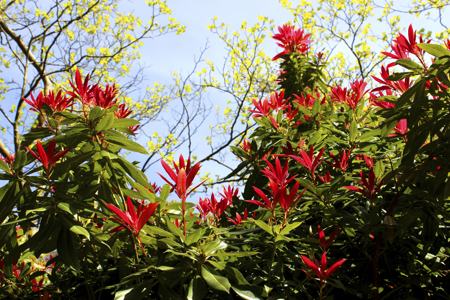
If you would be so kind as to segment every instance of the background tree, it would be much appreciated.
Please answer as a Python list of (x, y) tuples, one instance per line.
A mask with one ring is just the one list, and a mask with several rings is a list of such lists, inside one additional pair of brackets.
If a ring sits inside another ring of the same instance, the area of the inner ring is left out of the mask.
[[(88, 0), (76, 1), (72, 0), (60, 1), (2, 1), (0, 3), (0, 84), (1, 94), (0, 98), (3, 102), (0, 107), (2, 118), (1, 125), (14, 142), (14, 147), (6, 147), (5, 143), (9, 144), (9, 140), (0, 140), (0, 152), (4, 156), (13, 150), (17, 152), (21, 141), (20, 127), (23, 123), (24, 105), (24, 98), (28, 98), (34, 91), (42, 89), (44, 93), (67, 84), (67, 72), (79, 68), (91, 73), (93, 77), (104, 82), (115, 82), (119, 84), (125, 100), (132, 101), (126, 96), (142, 82), (142, 69), (134, 66), (141, 56), (139, 50), (145, 40), (172, 32), (180, 33), (185, 29), (171, 17), (171, 12), (164, 0), (146, 1), (148, 11), (143, 19), (125, 10), (123, 1), (111, 0)], [(136, 115), (145, 115), (147, 119), (152, 119), (160, 110), (167, 98), (155, 96), (162, 88), (157, 85), (149, 90), (153, 95), (145, 95), (132, 106)]]

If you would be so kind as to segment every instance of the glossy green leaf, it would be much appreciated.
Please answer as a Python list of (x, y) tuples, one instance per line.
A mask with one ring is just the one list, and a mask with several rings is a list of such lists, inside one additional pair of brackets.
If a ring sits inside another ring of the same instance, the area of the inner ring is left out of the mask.
[(444, 47), (440, 45), (435, 44), (421, 43), (422, 44), (418, 44), (417, 46), (422, 49), (426, 52), (436, 57), (450, 56), (450, 50), (449, 50)]
[(272, 227), (263, 221), (261, 220), (253, 220), (253, 221), (257, 226), (265, 231), (271, 235), (275, 234), (274, 233), (272, 230)]
[(207, 283), (210, 287), (216, 290), (228, 293), (231, 287), (231, 285), (227, 278), (218, 274), (214, 271), (203, 265), (202, 267), (201, 265), (201, 274), (203, 278)]
[(249, 290), (245, 290), (241, 288), (235, 287), (237, 286), (232, 286), (233, 291), (236, 292), (237, 295), (243, 299), (248, 300), (258, 300), (262, 298), (257, 297), (253, 292)]
[(107, 130), (113, 127), (114, 123), (116, 120), (113, 114), (112, 113), (108, 113), (104, 115), (97, 124), (95, 128), (96, 131), (98, 132), (102, 131)]
[(125, 149), (136, 152), (144, 154), (148, 154), (147, 150), (144, 147), (137, 143), (128, 139), (128, 138), (116, 132), (115, 133), (109, 132), (108, 133), (106, 139), (111, 143), (120, 146)]
[(397, 61), (396, 59), (396, 64), (397, 64), (406, 68), (410, 70), (423, 70), (423, 66), (422, 66), (419, 64), (410, 59), (398, 59)]
[(203, 279), (199, 276), (197, 276), (191, 280), (188, 288), (187, 299), (190, 300), (200, 300), (204, 298), (206, 296), (207, 292), (207, 287), (204, 282)]
[(89, 240), (90, 240), (90, 235), (88, 231), (84, 228), (78, 225), (73, 225), (70, 227), (70, 231), (76, 234), (81, 235), (85, 237)]

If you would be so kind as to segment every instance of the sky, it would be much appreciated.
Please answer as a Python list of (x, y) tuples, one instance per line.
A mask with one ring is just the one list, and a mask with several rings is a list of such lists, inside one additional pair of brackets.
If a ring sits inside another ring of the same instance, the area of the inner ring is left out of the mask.
[(274, 19), (276, 23), (281, 24), (289, 20), (289, 15), (276, 0), (229, 0), (225, 1), (221, 0), (169, 0), (168, 5), (172, 9), (173, 15), (180, 23), (186, 26), (186, 32), (178, 36), (173, 34), (169, 34), (158, 38), (153, 42), (145, 44), (142, 50), (143, 56), (143, 61), (149, 68), (149, 73), (161, 79), (169, 79), (171, 71), (177, 71), (186, 72), (192, 69), (194, 58), (198, 56), (202, 48), (208, 43), (208, 47), (207, 57), (214, 61), (220, 60), (224, 57), (225, 53), (222, 45), (214, 35), (209, 32), (208, 25), (211, 24), (213, 16), (217, 16), (219, 21), (229, 25), (231, 29), (238, 29), (242, 21), (246, 20), (251, 24), (257, 21), (257, 17), (261, 15)]

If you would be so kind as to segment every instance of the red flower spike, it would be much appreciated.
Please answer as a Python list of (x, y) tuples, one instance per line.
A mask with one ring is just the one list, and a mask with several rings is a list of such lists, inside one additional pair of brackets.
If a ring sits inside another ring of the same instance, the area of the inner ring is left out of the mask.
[(337, 236), (339, 233), (339, 231), (337, 230), (333, 231), (329, 238), (327, 239), (325, 235), (325, 232), (322, 230), (320, 225), (318, 225), (318, 232), (319, 242), (321, 247), (323, 251), (326, 251), (334, 241)]
[(27, 147), (27, 149), (31, 155), (42, 163), (43, 167), (47, 173), (53, 168), (57, 161), (65, 155), (69, 150), (70, 149), (66, 149), (58, 152), (55, 152), (56, 145), (56, 141), (54, 140), (50, 141), (47, 146), (47, 149), (44, 149), (44, 148), (39, 140), (36, 143), (37, 153), (32, 150), (30, 149), (32, 148)]
[(300, 156), (291, 155), (289, 156), (298, 162), (307, 169), (309, 170), (311, 175), (314, 181), (315, 176), (315, 172), (317, 168), (320, 164), (321, 162), (321, 158), (326, 148), (322, 148), (316, 156), (314, 156), (314, 147), (310, 146), (309, 152), (308, 152), (304, 150), (300, 150)]
[(335, 262), (331, 267), (327, 269), (327, 261), (326, 254), (328, 254), (324, 251), (322, 255), (320, 263), (316, 261), (315, 263), (306, 256), (302, 255), (301, 254), (301, 258), (304, 264), (313, 271), (320, 280), (322, 282), (326, 280), (341, 266), (345, 263), (346, 259), (344, 258), (341, 259)]
[(278, 41), (277, 45), (285, 49), (283, 51), (274, 56), (272, 60), (276, 60), (292, 53), (298, 53), (305, 54), (309, 50), (309, 46), (311, 42), (309, 38), (311, 35), (306, 33), (303, 29), (297, 29), (293, 26), (288, 24), (283, 25), (278, 27), (278, 33), (273, 36), (274, 39)]
[(125, 229), (129, 230), (133, 235), (138, 236), (139, 232), (149, 219), (154, 213), (159, 203), (152, 203), (145, 205), (141, 203), (136, 210), (134, 205), (130, 197), (127, 197), (126, 202), (126, 210), (122, 211), (121, 209), (114, 205), (110, 203), (105, 203), (106, 208), (115, 214), (113, 218), (114, 221), (121, 225), (117, 227), (113, 231), (119, 231)]

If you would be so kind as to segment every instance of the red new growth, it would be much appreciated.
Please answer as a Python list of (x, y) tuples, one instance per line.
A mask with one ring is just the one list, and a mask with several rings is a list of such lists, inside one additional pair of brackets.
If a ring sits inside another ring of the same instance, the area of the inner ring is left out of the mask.
[(164, 181), (167, 182), (181, 199), (185, 198), (203, 183), (201, 183), (192, 188), (190, 188), (192, 184), (193, 180), (197, 174), (200, 168), (200, 164), (198, 163), (191, 166), (191, 162), (189, 157), (186, 162), (184, 158), (181, 154), (178, 163), (173, 162), (173, 169), (163, 160), (160, 161), (164, 169), (169, 176), (170, 180), (160, 174), (159, 174)]
[[(409, 59), (409, 54), (412, 54), (421, 59), (424, 53), (422, 49), (417, 46), (416, 37), (416, 33), (411, 24), (408, 29), (408, 37), (406, 37), (402, 34), (399, 34), (394, 40), (391, 46), (392, 48), (392, 52), (382, 52), (382, 54), (394, 59)], [(424, 43), (423, 37), (421, 35), (418, 42)]]
[(140, 203), (136, 211), (136, 209), (130, 197), (127, 197), (126, 202), (126, 210), (122, 211), (121, 209), (114, 205), (110, 203), (105, 203), (106, 208), (115, 214), (112, 219), (121, 225), (113, 229), (113, 231), (117, 231), (125, 229), (129, 230), (133, 235), (138, 236), (139, 232), (149, 219), (154, 213), (159, 203), (151, 203), (147, 205)]
[(24, 99), (25, 102), (29, 104), (32, 108), (30, 109), (40, 113), (45, 104), (53, 111), (60, 112), (73, 105), (73, 99), (69, 99), (62, 95), (62, 91), (58, 91), (56, 95), (54, 91), (49, 91), (48, 95), (44, 95), (41, 90), (36, 99), (31, 93), (30, 98), (32, 99)]
[(47, 173), (53, 168), (57, 161), (67, 153), (70, 149), (66, 149), (58, 152), (55, 151), (56, 147), (56, 141), (54, 140), (50, 141), (47, 146), (47, 149), (45, 149), (39, 140), (36, 143), (37, 153), (27, 146), (27, 149), (31, 155), (42, 163), (43, 167)]
[(329, 278), (346, 260), (345, 258), (340, 259), (333, 264), (332, 264), (330, 268), (327, 269), (327, 260), (326, 256), (327, 252), (324, 251), (321, 258), (321, 260), (319, 263), (316, 259), (314, 263), (312, 260), (311, 260), (306, 256), (302, 255), (301, 258), (304, 264), (313, 271), (320, 280), (321, 283)]
[(381, 100), (380, 98), (388, 96), (392, 96), (392, 90), (390, 89), (386, 89), (388, 90), (384, 90), (374, 91), (370, 92), (369, 101), (369, 102), (372, 106), (376, 106), (381, 108), (384, 109), (390, 109), (395, 107), (395, 103), (394, 103), (387, 101)]
[(91, 87), (89, 84), (90, 77), (88, 74), (85, 78), (83, 82), (82, 77), (80, 72), (77, 68), (75, 75), (75, 82), (69, 81), (70, 84), (73, 90), (68, 92), (72, 99), (78, 97), (80, 98), (81, 102), (85, 104), (89, 104), (91, 100)]
[(116, 104), (117, 101), (116, 98), (118, 91), (115, 85), (111, 85), (107, 84), (106, 85), (104, 89), (99, 86), (100, 85), (95, 85), (91, 88), (91, 92), (93, 97), (93, 104), (96, 106), (107, 109), (111, 107)]
[(380, 189), (380, 187), (381, 183), (377, 182), (376, 181), (375, 173), (374, 173), (373, 169), (370, 169), (369, 172), (368, 178), (366, 178), (366, 176), (361, 169), (360, 174), (360, 184), (364, 187), (350, 186), (344, 186), (345, 189), (357, 192), (362, 194), (367, 197), (367, 198), (372, 200), (376, 195)]
[(303, 29), (297, 29), (293, 26), (288, 24), (283, 25), (278, 27), (278, 33), (273, 36), (274, 39), (278, 41), (277, 45), (285, 49), (272, 58), (276, 60), (291, 53), (298, 53), (305, 54), (309, 50), (310, 40), (311, 35), (306, 33)]
[(300, 150), (299, 156), (291, 155), (289, 156), (298, 162), (304, 167), (310, 171), (311, 176), (314, 181), (315, 177), (315, 172), (317, 168), (321, 162), (321, 158), (326, 148), (322, 148), (316, 156), (314, 156), (314, 147), (310, 146), (309, 152), (308, 152), (304, 150)]
[(245, 200), (248, 202), (268, 209), (269, 210), (273, 211), (278, 203), (286, 213), (292, 207), (293, 203), (301, 197), (298, 193), (299, 183), (295, 182), (293, 186), (288, 190), (288, 185), (295, 180), (295, 176), (289, 177), (289, 169), (287, 161), (283, 167), (278, 157), (275, 160), (275, 166), (265, 159), (267, 165), (268, 166), (261, 171), (269, 181), (268, 185), (271, 193), (271, 201), (269, 198), (262, 190), (254, 186), (253, 188), (255, 192), (263, 201), (263, 202), (255, 200)]
[(118, 108), (115, 112), (115, 116), (120, 119), (121, 118), (127, 118), (131, 113), (132, 115), (132, 110), (126, 107), (126, 105), (122, 103), (122, 104), (119, 105)]
[(344, 88), (339, 86), (332, 88), (331, 95), (331, 100), (335, 102), (340, 102), (345, 103), (353, 110), (355, 110), (357, 106), (363, 98), (368, 91), (366, 89), (367, 83), (362, 80), (357, 80), (351, 83), (350, 89)]
[(319, 242), (321, 247), (323, 251), (326, 251), (334, 241), (337, 236), (339, 233), (339, 231), (337, 230), (333, 231), (329, 238), (327, 239), (324, 231), (322, 230), (320, 225), (318, 225), (318, 232)]
[(395, 133), (389, 135), (389, 137), (404, 136), (408, 133), (408, 130), (407, 119), (403, 118), (405, 119), (400, 119), (397, 123), (394, 129)]
[(340, 169), (341, 171), (346, 172), (347, 169), (349, 164), (349, 159), (351, 151), (352, 150), (343, 150), (340, 155), (340, 157), (335, 156), (332, 152), (329, 153), (331, 158), (335, 161), (332, 164), (331, 162), (332, 167), (336, 169)]
[(394, 91), (395, 91), (400, 94), (404, 93), (405, 92), (409, 89), (411, 85), (411, 81), (409, 77), (400, 80), (394, 81), (393, 81), (389, 79), (391, 75), (389, 71), (389, 69), (392, 65), (393, 64), (389, 64), (387, 67), (383, 66), (381, 66), (381, 72), (380, 74), (381, 78), (374, 76), (372, 76), (373, 79), (379, 83), (383, 85), (372, 90), (372, 92), (385, 91), (387, 91), (390, 95)]
[(214, 218), (216, 222), (220, 221), (220, 219), (222, 216), (224, 212), (232, 203), (228, 199), (223, 197), (218, 201), (215, 196), (213, 192), (210, 198), (203, 198), (205, 199), (200, 198), (199, 202), (196, 207), (199, 210), (201, 218), (206, 221), (208, 216), (210, 213)]
[(235, 219), (233, 219), (229, 217), (227, 218), (229, 222), (237, 226), (238, 224), (239, 226), (242, 222), (243, 221), (248, 219), (248, 211), (246, 207), (244, 210), (243, 216), (242, 216), (237, 212), (236, 211), (236, 215)]

